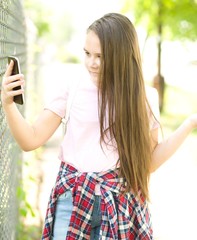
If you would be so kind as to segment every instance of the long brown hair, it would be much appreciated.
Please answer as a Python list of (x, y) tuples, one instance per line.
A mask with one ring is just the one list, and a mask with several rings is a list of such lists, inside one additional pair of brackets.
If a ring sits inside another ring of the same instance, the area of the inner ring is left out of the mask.
[[(100, 117), (100, 124), (101, 140), (107, 144), (106, 137), (109, 132), (111, 139), (115, 139), (119, 156), (119, 162), (120, 176), (125, 178), (127, 183), (126, 188), (126, 193), (132, 190), (137, 194), (140, 189), (143, 196), (148, 200), (148, 182), (150, 174), (151, 151), (149, 121), (147, 109), (148, 103), (147, 103), (143, 76), (142, 72), (140, 51), (139, 49), (137, 35), (134, 27), (130, 20), (125, 16), (117, 13), (109, 13), (94, 22), (88, 29), (95, 32), (100, 40), (101, 48), (101, 66), (100, 77), (98, 85), (100, 109), (99, 115)], [(108, 125), (106, 130), (106, 121)]]

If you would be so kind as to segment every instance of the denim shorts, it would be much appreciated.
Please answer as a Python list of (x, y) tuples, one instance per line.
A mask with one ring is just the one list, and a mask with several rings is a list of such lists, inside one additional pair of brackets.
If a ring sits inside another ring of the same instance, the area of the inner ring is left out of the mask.
[[(67, 233), (71, 215), (73, 207), (72, 200), (72, 195), (71, 191), (67, 191), (67, 192), (58, 197), (56, 208), (53, 230), (53, 235), (52, 239), (55, 240), (65, 240), (66, 235)], [(99, 234), (101, 222), (101, 216), (100, 205), (101, 197), (96, 195), (95, 198), (94, 206), (93, 207), (92, 220), (91, 227), (92, 225), (91, 236), (90, 240), (98, 240), (99, 238)]]

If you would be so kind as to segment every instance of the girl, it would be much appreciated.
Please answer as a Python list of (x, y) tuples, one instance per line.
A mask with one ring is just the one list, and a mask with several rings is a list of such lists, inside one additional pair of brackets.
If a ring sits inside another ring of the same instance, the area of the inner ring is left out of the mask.
[[(147, 203), (149, 199), (148, 184), (150, 174), (165, 162), (178, 148), (188, 135), (197, 125), (197, 116), (193, 115), (186, 119), (180, 127), (166, 140), (158, 143), (158, 132), (159, 124), (153, 113), (153, 106), (158, 101), (151, 102), (144, 85), (138, 41), (134, 27), (128, 18), (118, 13), (111, 13), (105, 15), (90, 25), (87, 31), (84, 48), (85, 56), (85, 65), (90, 78), (79, 80), (69, 113), (69, 120), (67, 124), (67, 130), (60, 148), (60, 157), (61, 163), (55, 186), (52, 191), (48, 207), (42, 239), (107, 239), (153, 239), (153, 234), (150, 216)], [(13, 101), (13, 96), (21, 94), (22, 90), (12, 91), (14, 87), (23, 85), (24, 81), (23, 75), (10, 76), (13, 65), (12, 61), (6, 72), (2, 84), (2, 91), (1, 95), (2, 103), (9, 126), (13, 135), (20, 146), (26, 152), (37, 148), (44, 144), (52, 135), (58, 127), (68, 110), (67, 103), (72, 91), (71, 83), (65, 89), (45, 108), (36, 122), (31, 127), (21, 115)], [(151, 90), (150, 96), (155, 95), (155, 91)]]

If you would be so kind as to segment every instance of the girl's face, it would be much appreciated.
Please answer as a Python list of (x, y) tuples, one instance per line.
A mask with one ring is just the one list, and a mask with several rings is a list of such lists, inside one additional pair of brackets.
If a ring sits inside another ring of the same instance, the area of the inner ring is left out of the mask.
[(87, 34), (86, 37), (84, 49), (85, 53), (85, 65), (90, 75), (92, 81), (96, 84), (98, 83), (99, 72), (100, 68), (101, 54), (101, 50), (100, 41), (98, 37), (94, 32), (90, 30)]

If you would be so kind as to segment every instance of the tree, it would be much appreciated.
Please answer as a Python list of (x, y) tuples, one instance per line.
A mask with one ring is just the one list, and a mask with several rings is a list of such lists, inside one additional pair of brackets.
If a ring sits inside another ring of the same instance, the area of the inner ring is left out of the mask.
[(36, 0), (24, 0), (24, 6), (26, 14), (33, 22), (35, 25), (37, 30), (37, 34), (39, 38), (44, 36), (49, 33), (50, 29), (50, 21), (51, 11), (43, 5), (40, 1)]
[(175, 39), (184, 40), (189, 39), (187, 40), (195, 41), (197, 36), (197, 23), (196, 19), (197, 15), (197, 0), (144, 0), (137, 0), (133, 1), (129, 0), (124, 0), (122, 11), (125, 13), (131, 11), (131, 8), (134, 16), (134, 20), (135, 24), (140, 24), (144, 25), (147, 31), (147, 36), (151, 36), (153, 35), (157, 36), (158, 41), (157, 45), (158, 49), (158, 69), (157, 74), (153, 80), (153, 84), (157, 89), (159, 94), (159, 98), (160, 110), (164, 109), (163, 108), (164, 88), (165, 87), (164, 78), (161, 74), (161, 51), (162, 41), (165, 39), (169, 39), (173, 40)]

